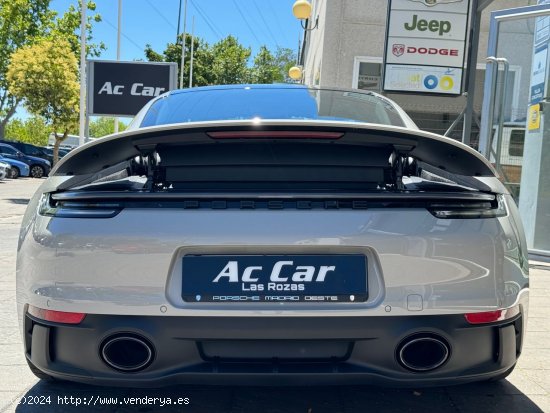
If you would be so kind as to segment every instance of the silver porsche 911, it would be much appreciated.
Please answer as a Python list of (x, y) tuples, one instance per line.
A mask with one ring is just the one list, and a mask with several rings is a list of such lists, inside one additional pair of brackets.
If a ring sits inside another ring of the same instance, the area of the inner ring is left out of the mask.
[(298, 85), (247, 85), (176, 90), (153, 100), (136, 116), (128, 130), (82, 146), (63, 157), (29, 203), (20, 234), (17, 265), (17, 302), (26, 358), (37, 377), (109, 385), (155, 386), (179, 383), (305, 384), (374, 383), (385, 385), (428, 386), (501, 379), (512, 371), (521, 352), (528, 309), (528, 265), (525, 239), (515, 203), (497, 177), (492, 165), (476, 151), (451, 139), (419, 130), (403, 110), (386, 98), (371, 92), (313, 89)]

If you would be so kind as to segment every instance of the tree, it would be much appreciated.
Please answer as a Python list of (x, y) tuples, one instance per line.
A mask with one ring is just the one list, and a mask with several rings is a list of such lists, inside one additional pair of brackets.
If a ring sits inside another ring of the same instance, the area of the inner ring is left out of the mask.
[[(68, 41), (75, 56), (79, 59), (80, 55), (80, 34), (82, 2), (78, 0), (78, 8), (71, 4), (66, 12), (62, 16), (57, 18), (50, 22), (50, 28), (48, 32), (51, 36), (64, 38)], [(86, 29), (87, 33), (86, 40), (86, 51), (87, 57), (99, 57), (106, 47), (103, 42), (97, 43), (93, 43), (93, 38), (92, 34), (93, 22), (97, 23), (102, 21), (101, 16), (97, 13), (91, 15), (87, 13), (87, 20)], [(95, 12), (96, 8), (96, 4), (92, 1), (87, 1), (87, 11)]]
[(296, 53), (291, 49), (278, 47), (275, 53), (275, 58), (276, 64), (282, 76), (282, 82), (289, 83), (294, 83), (294, 81), (290, 78), (288, 74), (290, 68), (296, 65), (297, 57)]
[[(250, 69), (247, 65), (251, 52), (250, 48), (243, 47), (234, 36), (229, 36), (211, 46), (198, 37), (194, 37), (193, 86), (201, 86), (221, 84), (228, 84), (245, 83), (251, 81)], [(181, 64), (181, 36), (177, 44), (169, 43), (162, 54), (154, 51), (150, 45), (146, 45), (145, 56), (150, 61), (176, 62), (179, 68)], [(183, 86), (187, 87), (189, 83), (191, 52), (191, 35), (186, 35), (186, 49), (183, 82)]]
[(49, 8), (50, 0), (0, 0), (0, 140), (4, 137), (5, 128), (9, 120), (15, 113), (19, 100), (9, 92), (6, 75), (9, 66), (12, 53), (18, 48), (28, 44), (32, 44), (36, 38), (43, 36), (47, 31), (49, 23), (53, 19), (53, 15)]
[(213, 76), (213, 84), (233, 84), (248, 83), (251, 81), (250, 70), (247, 65), (249, 59), (251, 55), (251, 49), (241, 45), (235, 37), (230, 35), (214, 44), (212, 48), (213, 62), (211, 69)]
[[(213, 80), (211, 68), (213, 58), (212, 54), (212, 50), (208, 43), (200, 38), (195, 36), (194, 42), (193, 81), (193, 86), (204, 86), (213, 84)], [(167, 62), (176, 62), (178, 65), (178, 85), (179, 85), (181, 58), (181, 41), (183, 36), (180, 36), (178, 43), (168, 43), (163, 53), (161, 54), (153, 50), (151, 46), (147, 44), (145, 50), (145, 55), (148, 61)], [(189, 83), (191, 48), (191, 35), (187, 34), (186, 37), (184, 70), (183, 83), (184, 87), (187, 87)]]
[[(114, 133), (114, 118), (108, 117), (100, 117), (95, 120), (90, 122), (89, 128), (90, 136), (96, 138), (102, 137)], [(123, 131), (126, 129), (127, 125), (119, 121), (119, 131)]]
[[(19, 48), (34, 43), (40, 39), (48, 36), (63, 37), (70, 42), (72, 51), (78, 58), (79, 54), (80, 44), (78, 31), (80, 27), (81, 3), (76, 8), (73, 4), (60, 18), (55, 11), (49, 9), (50, 0), (0, 0), (0, 140), (4, 137), (6, 125), (14, 114), (20, 101), (9, 92), (6, 75), (12, 54)], [(103, 43), (96, 44), (92, 43), (92, 23), (102, 21), (99, 14), (88, 16), (87, 27), (87, 37), (88, 41), (87, 52), (88, 56), (98, 57), (105, 48)], [(89, 1), (86, 8), (93, 12), (96, 8), (95, 2)]]
[[(78, 62), (67, 40), (55, 37), (49, 37), (41, 40), (32, 45), (21, 47), (12, 55), (10, 67), (7, 72), (8, 86), (10, 93), (20, 100), (24, 100), (24, 105), (29, 112), (35, 115), (41, 116), (50, 127), (56, 138), (54, 146), (54, 165), (58, 159), (58, 150), (61, 143), (67, 136), (71, 130), (77, 130), (79, 101)], [(61, 135), (57, 135), (59, 131), (63, 131)]]
[(266, 46), (262, 46), (259, 52), (254, 59), (254, 64), (252, 70), (252, 79), (253, 83), (270, 84), (284, 81), (284, 76), (278, 66), (275, 58), (267, 48)]
[(33, 116), (24, 120), (18, 119), (13, 119), (6, 125), (6, 137), (9, 139), (15, 140), (39, 146), (45, 146), (47, 145), (50, 132), (49, 128), (44, 119), (39, 116)]
[[(194, 38), (193, 86), (199, 86), (225, 84), (292, 82), (288, 75), (288, 70), (295, 64), (296, 56), (291, 49), (283, 48), (278, 48), (274, 54), (264, 45), (255, 57), (253, 66), (249, 67), (251, 49), (241, 45), (235, 37), (229, 36), (211, 46), (198, 37)], [(145, 54), (147, 60), (152, 61), (177, 62), (179, 68), (181, 61), (181, 45), (182, 35), (177, 44), (169, 43), (163, 52), (159, 53), (152, 49), (150, 45), (146, 45)], [(191, 50), (191, 36), (186, 34), (186, 49), (183, 85), (186, 88), (189, 83), (190, 54)]]

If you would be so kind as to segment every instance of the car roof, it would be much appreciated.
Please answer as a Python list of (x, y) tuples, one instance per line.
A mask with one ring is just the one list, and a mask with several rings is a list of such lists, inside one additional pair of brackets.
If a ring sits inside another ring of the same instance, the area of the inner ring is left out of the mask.
[[(141, 109), (127, 129), (136, 129), (154, 125), (211, 121), (249, 119), (311, 119), (342, 120), (360, 123), (389, 124), (417, 129), (417, 126), (403, 109), (394, 101), (378, 93), (366, 90), (332, 87), (321, 87), (292, 84), (280, 83), (276, 84), (241, 84), (204, 86), (170, 91), (152, 100)], [(379, 110), (356, 110), (354, 105), (344, 104), (333, 104), (333, 99), (350, 100), (362, 100), (359, 108), (375, 104)], [(234, 101), (242, 98), (242, 104), (235, 106)], [(323, 100), (318, 93), (327, 93)], [(272, 96), (262, 92), (274, 91)]]
[(10, 144), (4, 143), (5, 142), (0, 142), (0, 146), (10, 147), (11, 148), (18, 151), (18, 149)]

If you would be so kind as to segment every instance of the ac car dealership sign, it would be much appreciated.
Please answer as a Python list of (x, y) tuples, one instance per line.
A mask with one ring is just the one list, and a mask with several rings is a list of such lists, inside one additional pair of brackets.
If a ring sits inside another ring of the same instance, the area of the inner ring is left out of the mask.
[(177, 63), (100, 61), (93, 60), (88, 62), (88, 115), (135, 116), (147, 102), (163, 93), (176, 88)]
[(387, 91), (458, 95), (461, 93), (464, 62), (466, 51), (466, 37), (469, 19), (470, 0), (390, 0), (387, 26), (383, 89)]

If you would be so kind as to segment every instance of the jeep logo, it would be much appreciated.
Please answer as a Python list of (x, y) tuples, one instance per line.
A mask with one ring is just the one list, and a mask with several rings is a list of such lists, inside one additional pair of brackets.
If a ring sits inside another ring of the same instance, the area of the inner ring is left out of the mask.
[[(312, 282), (315, 278), (315, 282), (323, 282), (328, 273), (335, 271), (336, 266), (320, 266), (318, 270), (313, 266), (298, 266), (294, 267), (293, 261), (277, 261), (274, 265), (270, 273), (270, 282), (288, 282), (290, 277), (292, 282)], [(241, 282), (246, 283), (254, 283), (260, 280), (253, 275), (264, 270), (262, 266), (250, 266), (245, 268), (241, 277), (239, 270), (237, 261), (229, 261), (219, 274), (214, 278), (213, 282), (216, 283), (223, 279), (227, 279), (228, 282), (235, 283)], [(285, 275), (282, 274), (284, 271)]]
[(417, 30), (423, 32), (428, 30), (432, 32), (436, 33), (440, 36), (450, 32), (451, 28), (451, 22), (443, 20), (433, 20), (419, 19), (418, 15), (414, 14), (412, 22), (404, 24), (404, 28), (409, 31)]

